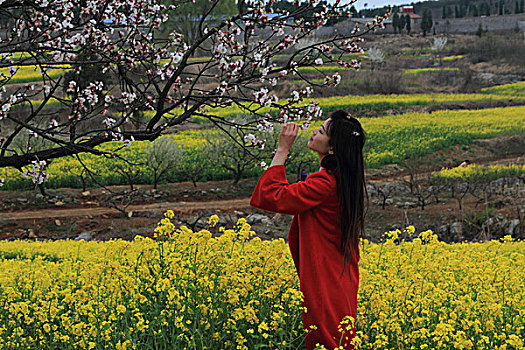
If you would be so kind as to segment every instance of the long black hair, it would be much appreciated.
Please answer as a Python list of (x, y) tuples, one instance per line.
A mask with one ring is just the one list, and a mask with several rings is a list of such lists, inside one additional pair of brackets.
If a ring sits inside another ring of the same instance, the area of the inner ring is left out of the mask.
[(359, 121), (344, 111), (339, 110), (332, 113), (330, 117), (330, 122), (328, 126), (329, 144), (333, 150), (334, 154), (326, 155), (321, 162), (322, 167), (335, 174), (337, 181), (337, 186), (340, 210), (339, 223), (341, 230), (341, 248), (344, 257), (343, 272), (348, 258), (352, 259), (353, 255), (359, 256), (359, 241), (364, 235), (365, 198), (368, 206), (368, 196), (365, 181), (365, 163), (363, 153), (363, 149), (366, 139), (366, 135)]

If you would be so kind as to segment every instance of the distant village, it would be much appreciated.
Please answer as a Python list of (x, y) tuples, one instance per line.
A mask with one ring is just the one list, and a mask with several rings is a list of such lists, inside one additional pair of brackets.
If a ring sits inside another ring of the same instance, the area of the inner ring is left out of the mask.
[[(506, 14), (495, 16), (483, 16), (455, 18), (432, 18), (432, 27), (428, 34), (465, 33), (475, 34), (480, 28), (485, 31), (512, 30), (521, 31), (525, 33), (525, 13), (517, 14)], [(400, 17), (409, 18), (410, 22), (408, 26), (410, 30), (401, 30), (401, 33), (421, 33), (421, 23), (423, 19), (422, 15), (415, 13), (414, 6), (400, 6), (399, 12), (391, 16), (384, 22), (386, 28), (376, 33), (394, 33), (399, 31), (395, 29), (393, 17), (397, 14)], [(374, 18), (361, 17), (363, 18), (350, 18), (335, 25), (338, 31), (344, 31), (344, 27), (352, 29), (357, 23), (361, 27)]]

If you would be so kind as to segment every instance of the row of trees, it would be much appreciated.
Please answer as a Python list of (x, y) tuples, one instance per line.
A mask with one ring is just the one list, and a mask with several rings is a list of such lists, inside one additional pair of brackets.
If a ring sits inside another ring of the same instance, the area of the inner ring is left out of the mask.
[(492, 6), (486, 2), (482, 2), (479, 6), (475, 4), (465, 5), (461, 4), (452, 6), (443, 6), (442, 11), (442, 19), (451, 18), (461, 18), (469, 16), (475, 17), (482, 16), (489, 16), (493, 14), (501, 15), (515, 13), (513, 14), (517, 14), (524, 13), (525, 0), (515, 0), (513, 12), (511, 12), (511, 8), (508, 7), (503, 0), (501, 0)]
[(404, 28), (409, 35), (411, 31), (411, 20), (409, 15), (408, 14), (404, 15), (402, 14), (394, 13), (393, 17), (392, 18), (392, 25), (394, 29), (394, 33), (402, 33), (402, 32)]
[[(392, 25), (395, 33), (402, 33), (404, 28), (409, 35), (412, 29), (411, 26), (411, 19), (408, 14), (404, 15), (399, 13), (397, 9), (394, 9), (394, 13), (392, 17)], [(432, 11), (429, 9), (424, 9), (421, 21), (420, 26), (424, 36), (431, 30), (433, 26)]]
[(399, 183), (405, 186), (408, 190), (405, 192), (403, 188), (391, 183), (383, 185), (371, 185), (376, 196), (381, 199), (381, 203), (382, 209), (386, 209), (387, 200), (396, 196), (401, 195), (406, 198), (408, 196), (422, 211), (431, 203), (440, 203), (445, 195), (447, 194), (456, 201), (460, 211), (463, 211), (465, 197), (469, 195), (476, 200), (475, 206), (486, 205), (497, 196), (504, 196), (510, 198), (513, 203), (519, 208), (520, 198), (520, 186), (525, 184), (525, 176), (507, 177), (494, 180), (489, 177), (480, 176), (476, 176), (465, 178), (439, 178), (433, 177), (431, 173), (422, 173), (416, 168), (408, 168), (409, 172), (407, 177), (399, 180)]
[(423, 13), (423, 14), (420, 26), (421, 26), (421, 30), (423, 31), (423, 36), (426, 36), (427, 32), (428, 32), (432, 29), (433, 25), (432, 13), (430, 9), (425, 9)]
[[(272, 7), (270, 8), (277, 13), (289, 12), (290, 13), (297, 13), (297, 9), (303, 7), (303, 11), (301, 11), (296, 19), (307, 21), (311, 21), (313, 17), (314, 13), (318, 12), (323, 11), (324, 6), (328, 5), (328, 1), (322, 0), (317, 3), (312, 3), (305, 6), (306, 2), (293, 1), (283, 0), (278, 0), (266, 8)], [(348, 17), (358, 17), (359, 13), (353, 5), (344, 9), (340, 15), (335, 17), (331, 17), (326, 23), (327, 26), (331, 26), (339, 22), (344, 20)]]
[[(402, 208), (406, 210), (417, 206), (423, 211), (428, 204), (445, 202), (447, 197), (456, 201), (459, 211), (450, 227), (441, 226), (447, 222), (436, 222), (439, 228), (440, 239), (445, 240), (461, 241), (466, 238), (470, 240), (475, 239), (484, 240), (499, 237), (510, 233), (504, 219), (496, 217), (495, 209), (504, 206), (513, 212), (518, 220), (518, 225), (524, 221), (522, 210), (524, 199), (521, 193), (525, 179), (524, 175), (493, 180), (482, 177), (461, 178), (442, 180), (432, 179), (427, 175), (420, 174), (410, 174), (408, 179), (399, 180), (410, 190), (399, 191), (405, 189), (391, 182), (384, 185), (372, 185), (370, 191), (379, 200), (379, 204), (385, 209), (387, 204), (394, 196), (414, 201), (397, 204)], [(468, 196), (476, 201), (473, 207), (466, 211), (464, 203)], [(406, 224), (409, 224), (407, 213), (405, 210)], [(523, 230), (520, 236), (523, 237)]]
[(414, 9), (416, 13), (422, 13), (426, 8), (431, 9), (435, 17), (439, 15), (444, 19), (449, 18), (456, 18), (480, 16), (501, 15), (517, 13), (523, 13), (523, 0), (440, 0), (438, 1), (426, 1), (414, 4)]
[[(203, 144), (198, 147), (186, 147), (183, 143), (177, 142), (171, 137), (162, 137), (147, 145), (140, 156), (135, 158), (133, 162), (122, 159), (117, 159), (106, 162), (97, 169), (88, 169), (79, 166), (74, 162), (68, 162), (63, 167), (64, 176), (71, 176), (60, 181), (66, 181), (72, 186), (76, 186), (80, 183), (84, 191), (91, 185), (103, 186), (121, 184), (127, 184), (132, 192), (137, 184), (151, 184), (156, 190), (159, 183), (182, 181), (191, 181), (196, 188), (198, 181), (214, 179), (231, 179), (234, 186), (245, 176), (253, 176), (260, 173), (260, 166), (265, 167), (271, 160), (278, 141), (281, 126), (276, 126), (275, 130), (265, 135), (266, 139), (265, 145), (252, 149), (246, 147), (245, 135), (233, 128), (229, 128), (223, 132), (217, 132), (212, 129), (203, 130)], [(291, 150), (286, 164), (288, 171), (296, 174), (297, 181), (302, 168), (312, 169), (317, 161), (314, 156), (307, 148), (307, 138), (305, 133), (300, 132)], [(44, 182), (38, 187), (44, 196), (46, 183)]]

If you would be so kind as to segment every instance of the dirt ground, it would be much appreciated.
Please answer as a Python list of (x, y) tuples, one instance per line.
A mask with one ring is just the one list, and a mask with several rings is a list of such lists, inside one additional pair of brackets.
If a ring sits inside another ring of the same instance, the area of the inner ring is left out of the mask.
[[(248, 201), (258, 179), (243, 179), (234, 187), (230, 181), (214, 181), (198, 183), (196, 188), (191, 183), (161, 184), (156, 192), (151, 186), (140, 186), (138, 194), (124, 212), (109, 207), (104, 201), (108, 190), (98, 188), (85, 191), (67, 188), (48, 190), (48, 197), (39, 196), (36, 191), (18, 192), (0, 191), (0, 239), (73, 239), (83, 232), (89, 232), (96, 240), (131, 239), (137, 235), (150, 236), (166, 210), (171, 209), (176, 214), (175, 224), (199, 228), (198, 220), (216, 213), (229, 225), (240, 217), (255, 213), (261, 213), (274, 219), (275, 225), (271, 227), (254, 225), (254, 229), (262, 238), (285, 237), (291, 220), (290, 216), (279, 216), (250, 207)], [(367, 170), (367, 181), (371, 184), (379, 184), (387, 182), (402, 182), (408, 175), (408, 167), (417, 167), (419, 173), (426, 173), (437, 170), (445, 166), (456, 166), (467, 158), (471, 163), (492, 164), (523, 163), (524, 135), (486, 140), (479, 140), (467, 147), (457, 146), (399, 165), (392, 164), (381, 168)], [(370, 203), (366, 218), (366, 231), (368, 236), (375, 240), (384, 232), (394, 228), (414, 225), (418, 231), (437, 228), (441, 225), (454, 222), (466, 215), (479, 215), (486, 209), (473, 198), (466, 196), (463, 211), (459, 210), (455, 200), (444, 194), (438, 203), (431, 203), (423, 210), (416, 208), (405, 209), (390, 205), (384, 211), (379, 205)], [(493, 215), (501, 215), (510, 219), (516, 217), (518, 211), (504, 198), (493, 198), (494, 207)], [(125, 186), (108, 188), (113, 191), (125, 191)]]

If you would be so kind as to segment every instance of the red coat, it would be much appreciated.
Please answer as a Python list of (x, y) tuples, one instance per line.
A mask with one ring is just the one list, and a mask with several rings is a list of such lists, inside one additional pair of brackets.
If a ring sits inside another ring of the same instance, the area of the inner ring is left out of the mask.
[[(333, 349), (339, 346), (341, 334), (338, 330), (339, 322), (348, 314), (356, 320), (358, 284), (359, 286), (358, 256), (347, 262), (343, 275), (343, 254), (340, 249), (341, 232), (337, 223), (338, 207), (337, 185), (335, 177), (324, 169), (308, 176), (307, 181), (291, 184), (287, 182), (284, 165), (279, 165), (268, 168), (260, 178), (250, 201), (251, 206), (278, 213), (294, 215), (288, 236), (289, 246), (299, 277), (301, 290), (304, 296), (304, 305), (308, 309), (303, 315), (303, 326), (308, 329), (311, 324), (318, 328), (306, 336), (306, 349), (314, 349), (317, 343), (324, 345), (328, 349)], [(345, 349), (353, 349), (348, 340), (344, 340)], [(354, 332), (347, 338), (352, 339)]]

